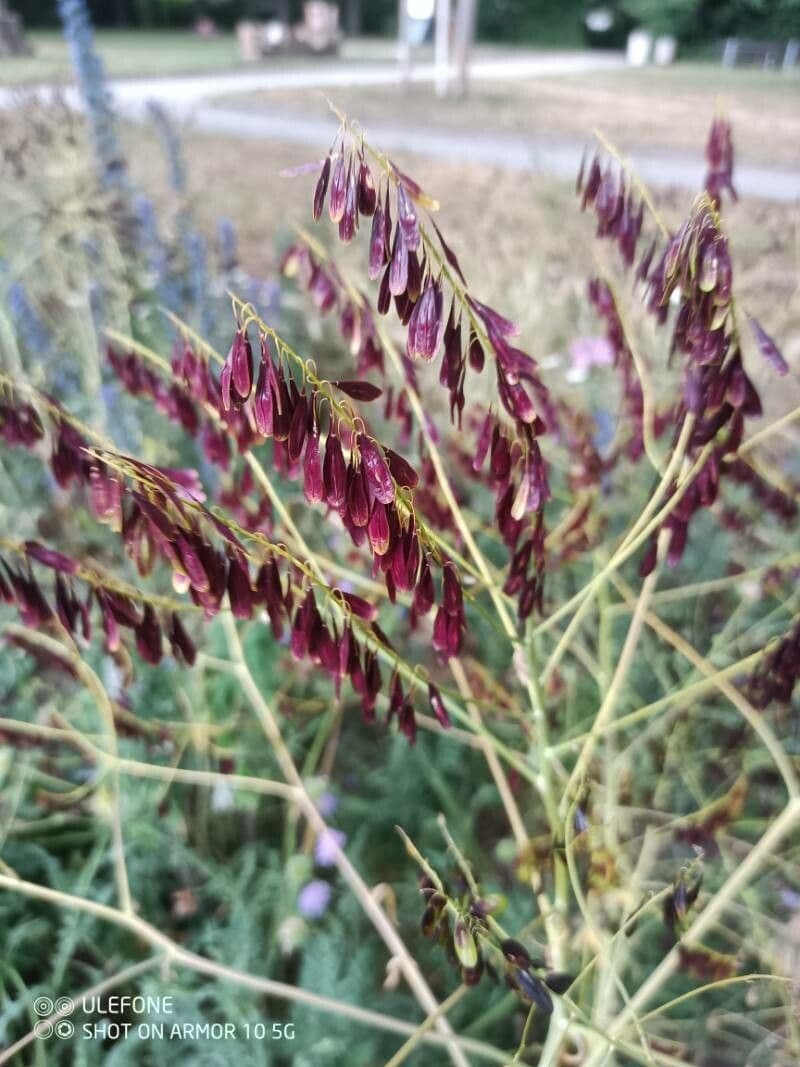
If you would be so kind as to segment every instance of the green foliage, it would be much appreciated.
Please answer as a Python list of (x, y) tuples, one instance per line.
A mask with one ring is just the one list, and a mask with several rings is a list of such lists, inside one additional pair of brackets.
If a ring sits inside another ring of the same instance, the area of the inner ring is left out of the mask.
[(696, 30), (703, 0), (624, 0), (623, 8), (637, 23), (649, 29), (656, 34), (671, 34), (681, 39), (691, 36)]
[(579, 0), (505, 0), (478, 3), (477, 33), (479, 38), (545, 47), (577, 47), (583, 42), (581, 22), (584, 4)]

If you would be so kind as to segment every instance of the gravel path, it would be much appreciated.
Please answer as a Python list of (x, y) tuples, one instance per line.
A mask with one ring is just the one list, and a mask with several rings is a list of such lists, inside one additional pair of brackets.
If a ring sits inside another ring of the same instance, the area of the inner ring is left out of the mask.
[[(370, 123), (370, 139), (390, 154), (408, 153), (460, 163), (480, 163), (520, 172), (543, 173), (570, 180), (576, 176), (583, 153), (590, 140), (559, 140), (549, 137), (521, 137), (477, 131), (471, 134), (441, 129)], [(230, 107), (201, 106), (183, 114), (195, 129), (251, 139), (275, 140), (306, 145), (313, 149), (311, 157), (322, 154), (333, 139), (337, 126), (336, 119), (238, 110)], [(703, 157), (666, 152), (634, 152), (627, 156), (643, 180), (654, 187), (676, 187), (696, 190), (702, 187), (705, 170)], [(784, 202), (800, 201), (800, 173), (787, 170), (760, 168), (739, 164), (736, 168), (736, 187), (740, 195)]]
[[(279, 140), (311, 146), (314, 155), (323, 153), (335, 133), (336, 119), (327, 117), (273, 114), (208, 104), (210, 99), (255, 91), (400, 84), (403, 72), (395, 63), (346, 66), (340, 64), (270, 72), (261, 70), (250, 73), (111, 81), (110, 87), (120, 113), (133, 120), (144, 119), (148, 102), (156, 100), (181, 121), (195, 129), (249, 139)], [(576, 174), (585, 145), (584, 141), (501, 134), (486, 131), (460, 132), (441, 128), (371, 123), (370, 136), (387, 151), (409, 153), (462, 163), (481, 163), (521, 172), (539, 172), (570, 179)], [(516, 80), (615, 69), (625, 64), (617, 54), (582, 52), (530, 54), (482, 59), (473, 64), (470, 75), (477, 80)], [(628, 157), (646, 182), (654, 186), (701, 187), (704, 169), (702, 158), (670, 152), (631, 152)], [(784, 202), (800, 201), (800, 172), (739, 165), (735, 174), (739, 194)], [(410, 75), (415, 82), (433, 81), (435, 72), (432, 63), (416, 64)], [(19, 98), (16, 90), (0, 89), (0, 107), (12, 107)], [(81, 106), (77, 91), (69, 88), (64, 95), (72, 106)], [(53, 90), (45, 88), (35, 91), (46, 98)]]

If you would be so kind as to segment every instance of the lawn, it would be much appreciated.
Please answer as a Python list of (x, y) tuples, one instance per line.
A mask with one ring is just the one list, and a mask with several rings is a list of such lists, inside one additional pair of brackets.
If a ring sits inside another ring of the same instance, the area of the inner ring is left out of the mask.
[[(204, 73), (228, 73), (241, 70), (243, 65), (233, 33), (222, 33), (210, 39), (203, 39), (189, 31), (125, 31), (101, 30), (96, 33), (97, 49), (105, 64), (108, 74), (114, 77), (146, 77)], [(34, 56), (4, 59), (0, 68), (0, 84), (27, 84), (70, 81), (73, 77), (67, 46), (58, 31), (30, 31), (29, 37), (34, 49)], [(346, 43), (339, 58), (348, 62), (386, 59), (392, 54), (390, 42), (366, 39)], [(293, 68), (300, 64), (317, 61), (302, 57), (275, 57), (263, 62), (264, 69), (275, 69), (276, 65)], [(246, 66), (247, 70), (259, 69), (251, 64)]]
[[(737, 132), (737, 146), (742, 157), (763, 166), (800, 167), (800, 74), (724, 69), (714, 64), (682, 63), (670, 69), (618, 70), (507, 82), (475, 81), (468, 105), (454, 99), (437, 100), (428, 85), (336, 89), (335, 100), (350, 115), (367, 124), (386, 124), (453, 129), (479, 135), (481, 131), (558, 139), (582, 139), (598, 126), (624, 150), (641, 149), (697, 153), (703, 144), (710, 119), (718, 106), (727, 111)], [(241, 94), (219, 101), (230, 107), (319, 115), (326, 108), (319, 90)]]

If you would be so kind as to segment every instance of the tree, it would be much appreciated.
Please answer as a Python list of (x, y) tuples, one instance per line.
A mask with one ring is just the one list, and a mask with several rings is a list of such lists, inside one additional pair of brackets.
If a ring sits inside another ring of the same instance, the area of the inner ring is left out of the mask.
[(702, 0), (625, 0), (623, 10), (638, 22), (656, 34), (671, 34), (680, 38), (688, 37), (696, 29)]

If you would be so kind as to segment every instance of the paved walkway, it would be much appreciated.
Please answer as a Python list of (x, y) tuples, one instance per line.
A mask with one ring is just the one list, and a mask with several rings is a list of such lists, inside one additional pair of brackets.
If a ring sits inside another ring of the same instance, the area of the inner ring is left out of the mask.
[[(407, 153), (456, 162), (485, 164), (513, 171), (543, 173), (570, 180), (576, 177), (585, 148), (592, 140), (561, 140), (546, 136), (535, 137), (506, 135), (477, 131), (467, 133), (432, 127), (407, 126), (371, 122), (369, 128), (370, 140), (392, 155)], [(288, 116), (224, 107), (200, 106), (186, 115), (195, 129), (251, 139), (284, 141), (311, 146), (320, 157), (336, 135), (337, 121), (334, 117)], [(694, 157), (671, 152), (628, 152), (628, 158), (644, 181), (655, 187), (675, 187), (697, 190), (702, 188), (706, 165), (700, 155)], [(737, 164), (734, 181), (740, 195), (784, 202), (800, 201), (800, 173)]]
[[(345, 65), (339, 63), (290, 70), (112, 81), (110, 87), (120, 113), (133, 120), (144, 119), (148, 102), (157, 101), (180, 120), (199, 130), (249, 139), (281, 140), (311, 146), (320, 156), (334, 136), (336, 121), (333, 117), (293, 116), (238, 110), (229, 101), (223, 106), (213, 106), (209, 100), (257, 91), (401, 84), (404, 71), (393, 63)], [(571, 180), (577, 171), (586, 142), (548, 137), (516, 136), (484, 131), (459, 132), (442, 128), (370, 123), (370, 133), (375, 142), (390, 153), (404, 152), (465, 163), (476, 162), (522, 172), (542, 172)], [(608, 53), (577, 52), (573, 53), (533, 53), (477, 59), (470, 68), (474, 80), (517, 80), (614, 69), (625, 65), (621, 55)], [(700, 188), (704, 172), (703, 158), (667, 152), (630, 152), (630, 160), (649, 185)], [(739, 165), (736, 170), (736, 186), (742, 195), (787, 202), (800, 200), (800, 172)], [(414, 82), (433, 82), (436, 70), (431, 62), (414, 65), (410, 75)], [(11, 107), (18, 98), (16, 90), (0, 88), (0, 107)], [(71, 106), (82, 106), (74, 87), (64, 94)], [(35, 90), (46, 99), (53, 89)]]

